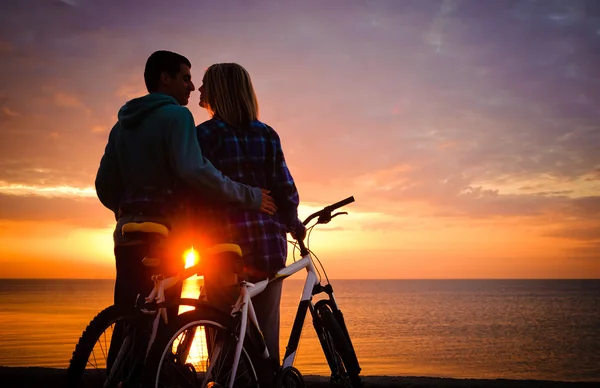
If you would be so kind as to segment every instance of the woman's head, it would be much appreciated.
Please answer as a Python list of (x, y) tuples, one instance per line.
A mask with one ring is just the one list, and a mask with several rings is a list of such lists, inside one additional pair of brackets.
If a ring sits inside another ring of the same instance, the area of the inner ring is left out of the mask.
[(253, 121), (258, 119), (258, 104), (250, 76), (246, 70), (241, 66), (235, 63), (221, 63), (210, 66), (206, 71), (202, 80), (203, 84), (199, 89), (200, 93), (200, 106), (208, 110), (211, 115), (233, 126), (238, 127), (243, 126)]

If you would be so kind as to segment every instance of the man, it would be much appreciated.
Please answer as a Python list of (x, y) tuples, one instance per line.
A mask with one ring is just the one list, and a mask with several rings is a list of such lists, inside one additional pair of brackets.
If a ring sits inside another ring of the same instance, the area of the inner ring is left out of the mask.
[[(116, 277), (114, 296), (114, 304), (133, 305), (138, 294), (151, 291), (150, 273), (141, 263), (150, 248), (144, 244), (133, 244), (122, 236), (121, 229), (124, 224), (131, 221), (162, 220), (166, 218), (173, 228), (169, 240), (182, 240), (188, 224), (185, 220), (185, 200), (191, 196), (218, 199), (221, 203), (236, 204), (243, 208), (274, 214), (277, 207), (267, 191), (234, 182), (220, 173), (209, 161), (203, 158), (197, 139), (193, 116), (185, 106), (194, 87), (190, 72), (191, 64), (187, 58), (169, 51), (156, 51), (147, 59), (144, 75), (148, 95), (128, 101), (118, 112), (118, 121), (112, 129), (97, 174), (95, 183), (97, 194), (102, 204), (114, 212), (117, 224), (114, 234), (115, 245)], [(181, 253), (175, 250), (173, 258), (182, 266)], [(180, 293), (180, 287), (173, 290)]]

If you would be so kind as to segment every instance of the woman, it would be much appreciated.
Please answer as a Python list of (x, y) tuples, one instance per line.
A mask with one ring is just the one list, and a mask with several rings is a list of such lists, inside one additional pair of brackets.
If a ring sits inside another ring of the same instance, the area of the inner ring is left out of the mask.
[[(274, 216), (242, 209), (238, 207), (203, 206), (203, 219), (210, 219), (213, 238), (238, 244), (242, 247), (244, 264), (252, 275), (254, 281), (272, 275), (285, 266), (287, 251), (286, 233), (290, 232), (294, 238), (304, 238), (305, 229), (298, 217), (299, 196), (293, 179), (287, 167), (278, 134), (272, 128), (258, 120), (258, 104), (249, 73), (241, 66), (234, 63), (213, 64), (206, 70), (200, 89), (200, 106), (206, 109), (213, 118), (197, 126), (197, 135), (204, 156), (229, 178), (242, 183), (267, 189), (275, 200), (278, 210)], [(279, 366), (279, 309), (282, 287), (281, 280), (270, 283), (265, 291), (253, 299), (256, 315), (263, 332), (268, 351)], [(209, 284), (211, 280), (206, 277), (207, 295), (211, 299)]]

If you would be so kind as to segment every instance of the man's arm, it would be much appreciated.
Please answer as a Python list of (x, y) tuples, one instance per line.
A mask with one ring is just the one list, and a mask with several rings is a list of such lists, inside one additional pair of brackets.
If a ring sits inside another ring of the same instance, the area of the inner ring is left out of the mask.
[(123, 181), (119, 166), (116, 150), (115, 139), (118, 134), (118, 122), (111, 130), (104, 154), (100, 162), (95, 181), (95, 186), (98, 198), (104, 206), (113, 211), (117, 216), (120, 201), (124, 192)]
[(225, 176), (203, 157), (197, 138), (193, 117), (190, 111), (184, 108), (179, 108), (171, 118), (168, 131), (171, 160), (174, 169), (179, 176), (183, 180), (194, 189), (212, 198), (225, 202), (237, 204), (248, 209), (258, 210), (262, 208), (263, 195), (260, 189), (236, 182)]

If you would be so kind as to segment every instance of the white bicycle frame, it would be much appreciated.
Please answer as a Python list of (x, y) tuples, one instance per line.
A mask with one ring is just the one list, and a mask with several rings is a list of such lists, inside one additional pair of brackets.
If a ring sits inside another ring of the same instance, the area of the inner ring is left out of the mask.
[[(273, 278), (260, 281), (254, 284), (244, 281), (240, 282), (241, 292), (231, 312), (232, 316), (236, 317), (241, 314), (240, 328), (229, 387), (232, 388), (236, 375), (246, 333), (248, 318), (260, 332), (260, 328), (252, 302), (252, 298), (264, 291), (270, 281), (280, 281), (306, 268), (307, 275), (283, 361), (282, 366), (284, 368), (293, 366), (306, 315), (309, 308), (314, 318), (315, 307), (312, 303), (312, 296), (325, 291), (329, 297), (328, 303), (334, 311), (339, 313), (331, 285), (321, 286), (311, 255), (304, 245), (302, 239), (299, 243), (302, 258), (279, 271)], [(165, 290), (194, 275), (201, 269), (199, 264), (181, 271), (178, 275), (163, 279), (161, 274), (153, 277), (154, 287), (150, 294), (145, 298), (146, 303), (156, 302), (158, 309), (150, 308), (144, 308), (140, 310), (146, 314), (155, 316), (146, 354), (147, 357), (156, 337), (159, 325), (161, 319), (168, 323), (166, 309), (163, 305), (165, 301)], [(312, 219), (319, 217), (317, 223), (327, 223), (334, 217), (341, 213), (332, 214), (333, 211), (355, 201), (352, 196), (328, 206), (310, 216), (304, 221), (304, 225), (308, 224)], [(270, 356), (263, 339), (263, 349), (262, 356), (265, 360)], [(211, 364), (209, 371), (213, 370)], [(316, 325), (315, 329), (319, 330)]]
[[(312, 300), (313, 290), (319, 281), (310, 253), (282, 269), (272, 278), (253, 283), (242, 281), (240, 294), (231, 312), (232, 317), (241, 314), (240, 329), (234, 357), (229, 388), (233, 388), (238, 366), (241, 356), (248, 322), (248, 318), (261, 331), (251, 299), (265, 290), (270, 281), (280, 281), (306, 268), (307, 275), (286, 351), (282, 365), (283, 369), (294, 364), (301, 333), (308, 308)], [(147, 303), (153, 301), (160, 303), (165, 301), (164, 291), (195, 273), (196, 267), (190, 267), (178, 275), (169, 278), (155, 280), (155, 287), (146, 299)], [(155, 319), (148, 350), (155, 339), (160, 317), (167, 323), (166, 308), (160, 307)], [(263, 359), (267, 359), (270, 355), (265, 345), (262, 355)], [(212, 364), (207, 371), (207, 376), (211, 374)]]

